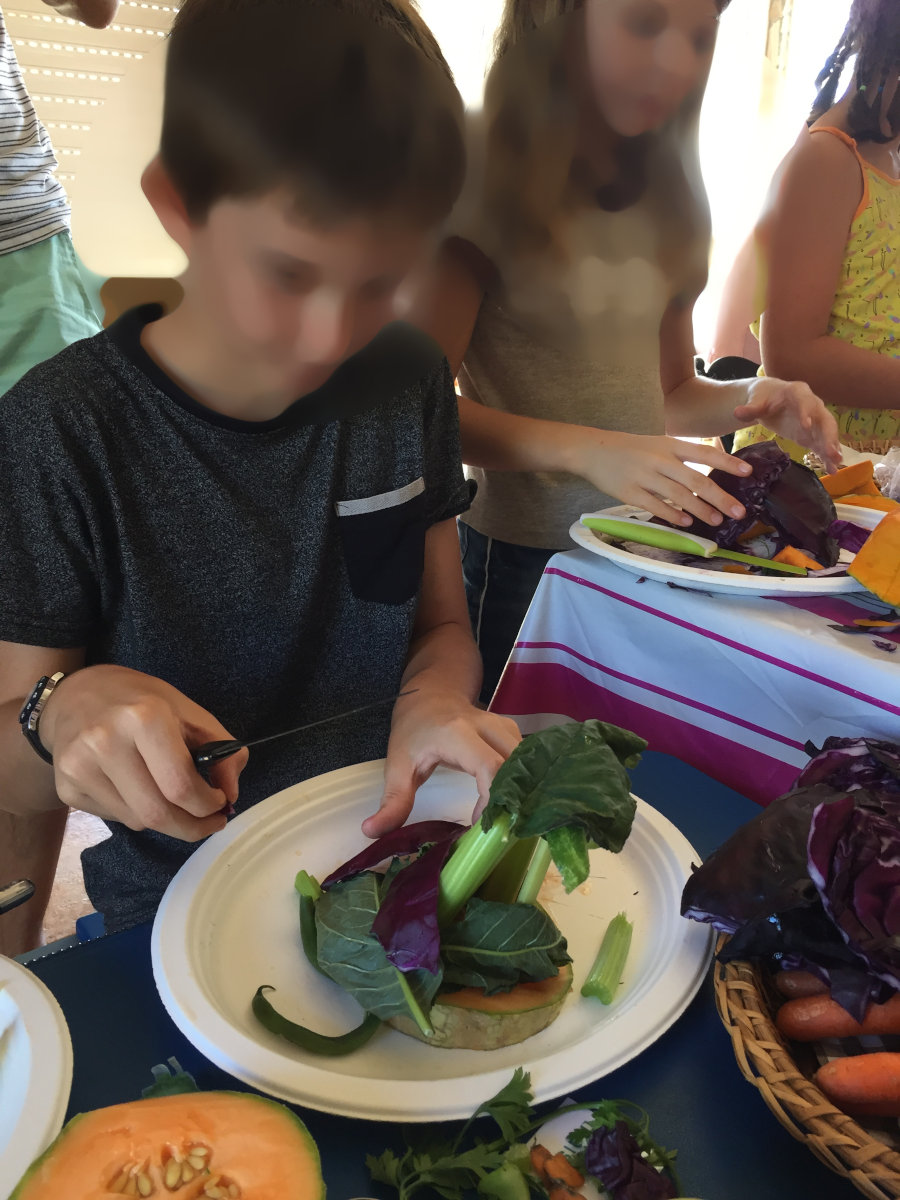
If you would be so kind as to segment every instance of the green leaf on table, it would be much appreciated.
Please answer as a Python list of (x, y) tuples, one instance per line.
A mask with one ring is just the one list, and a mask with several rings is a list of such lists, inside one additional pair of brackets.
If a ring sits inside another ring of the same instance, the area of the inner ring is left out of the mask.
[(458, 987), (477, 987), (492, 995), (509, 990), (521, 982), (543, 980), (556, 975), (560, 966), (571, 961), (564, 936), (545, 912), (535, 905), (499, 903), (474, 897), (469, 902), (464, 917), (443, 931), (441, 946), (445, 983)]
[[(383, 948), (370, 931), (380, 903), (381, 878), (371, 872), (364, 872), (331, 886), (316, 903), (317, 950), (319, 966), (330, 978), (354, 997), (364, 1010), (383, 1019), (410, 1012), (397, 969), (388, 959)], [(403, 976), (423, 1010), (428, 1012), (441, 983), (441, 973), (433, 974), (417, 969)]]
[(511, 1143), (516, 1141), (527, 1133), (533, 1125), (534, 1117), (531, 1107), (533, 1096), (531, 1091), (530, 1074), (521, 1067), (515, 1069), (512, 1079), (495, 1096), (479, 1105), (470, 1119), (469, 1123), (481, 1115), (487, 1115), (497, 1123), (504, 1138)]

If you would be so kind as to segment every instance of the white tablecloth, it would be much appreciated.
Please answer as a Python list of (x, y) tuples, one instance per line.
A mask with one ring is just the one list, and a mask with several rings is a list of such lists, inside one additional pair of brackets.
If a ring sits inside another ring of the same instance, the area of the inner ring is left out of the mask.
[(650, 749), (670, 753), (763, 804), (789, 788), (808, 757), (805, 746), (832, 735), (900, 740), (900, 635), (846, 634), (830, 628), (873, 613), (851, 596), (777, 599), (689, 591), (639, 577), (596, 555), (579, 550), (552, 556), (546, 568), (493, 701), (492, 710), (515, 716), (526, 731), (546, 725), (550, 720), (599, 718), (630, 728), (648, 740)]

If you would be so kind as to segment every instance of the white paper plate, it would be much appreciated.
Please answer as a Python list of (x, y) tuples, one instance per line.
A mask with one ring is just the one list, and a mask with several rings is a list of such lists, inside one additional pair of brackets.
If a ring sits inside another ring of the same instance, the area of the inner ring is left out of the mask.
[[(786, 576), (779, 578), (738, 574), (712, 569), (665, 562), (630, 551), (583, 526), (579, 520), (570, 527), (570, 536), (579, 546), (608, 559), (632, 573), (651, 579), (705, 592), (766, 596), (798, 595), (805, 596), (832, 595), (866, 591), (863, 585), (849, 576), (814, 577)], [(631, 505), (619, 505), (584, 515), (602, 517), (619, 517), (629, 515), (650, 516), (645, 511)], [(857, 515), (857, 524), (863, 523)]]
[[(320, 879), (368, 843), (359, 830), (362, 819), (376, 809), (381, 794), (383, 763), (375, 762), (342, 769), (284, 790), (233, 820), (191, 857), (168, 887), (153, 927), (152, 966), (162, 1001), (183, 1033), (213, 1062), (261, 1091), (322, 1111), (374, 1120), (430, 1121), (465, 1117), (504, 1086), (517, 1065), (529, 1069), (537, 1100), (544, 1101), (591, 1082), (625, 1063), (658, 1038), (682, 1012), (700, 985), (712, 952), (710, 930), (679, 916), (680, 895), (691, 864), (700, 860), (678, 829), (640, 800), (633, 831), (621, 855), (593, 851), (591, 879), (567, 898), (560, 887), (546, 906), (568, 939), (574, 962), (574, 986), (560, 1016), (548, 1029), (519, 1045), (489, 1052), (437, 1049), (385, 1028), (357, 1053), (328, 1059), (304, 1053), (263, 1030), (249, 1010), (257, 986), (271, 983), (278, 990), (269, 997), (282, 1014), (327, 1034), (343, 1033), (359, 1023), (362, 1011), (350, 997), (311, 968), (300, 950), (294, 876), (301, 867)], [(578, 994), (608, 921), (623, 909), (635, 925), (621, 998), (607, 1008)], [(441, 768), (419, 791), (412, 820), (443, 818), (469, 822), (477, 795), (470, 777)]]
[(20, 964), (0, 956), (0, 1200), (6, 1200), (29, 1166), (46, 1148), (61, 1129), (68, 1102), (72, 1077), (72, 1047), (66, 1022), (58, 1003), (42, 981)]
[(873, 530), (887, 514), (885, 510), (873, 509), (855, 505), (843, 504), (836, 500), (835, 505), (838, 518), (858, 525), (869, 530)]

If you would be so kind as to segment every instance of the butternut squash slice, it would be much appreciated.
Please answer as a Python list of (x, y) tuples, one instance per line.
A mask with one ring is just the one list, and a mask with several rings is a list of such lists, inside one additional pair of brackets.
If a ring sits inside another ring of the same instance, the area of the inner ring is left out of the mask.
[(900, 506), (884, 517), (870, 534), (848, 568), (848, 573), (879, 598), (894, 607), (900, 605)]

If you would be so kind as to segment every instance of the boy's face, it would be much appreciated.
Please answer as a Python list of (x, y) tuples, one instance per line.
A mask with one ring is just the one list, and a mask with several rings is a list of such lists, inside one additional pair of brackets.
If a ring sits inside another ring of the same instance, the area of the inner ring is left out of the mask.
[(300, 217), (290, 195), (278, 192), (259, 198), (226, 199), (215, 203), (203, 224), (191, 226), (189, 251), (191, 288), (221, 346), (227, 362), (235, 364), (249, 391), (290, 402), (322, 386), (339, 364), (366, 344), (393, 317), (396, 289), (424, 256), (429, 236), (418, 228), (405, 228), (399, 220), (353, 218), (323, 229)]
[(611, 129), (622, 137), (633, 137), (653, 131), (673, 116), (690, 93), (707, 78), (716, 39), (718, 12), (715, 0), (585, 0), (585, 30), (591, 86), (599, 108)]

